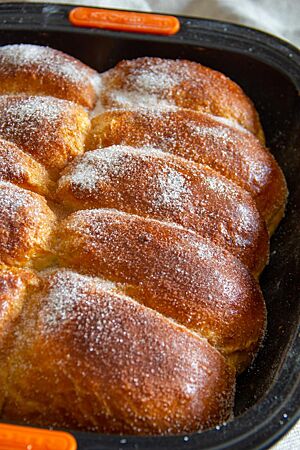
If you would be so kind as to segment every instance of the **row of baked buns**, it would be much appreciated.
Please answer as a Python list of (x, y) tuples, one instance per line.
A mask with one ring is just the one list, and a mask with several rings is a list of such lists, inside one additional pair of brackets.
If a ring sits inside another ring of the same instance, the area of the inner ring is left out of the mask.
[(283, 217), (287, 193), (284, 177), (274, 158), (264, 145), (264, 136), (255, 107), (239, 87), (220, 73), (194, 62), (145, 58), (122, 62), (102, 75), (71, 57), (51, 48), (24, 44), (0, 47), (0, 416), (5, 420), (110, 433), (147, 434), (187, 433), (219, 425), (232, 416), (236, 375), (251, 363), (262, 341), (266, 324), (266, 308), (257, 280), (268, 259), (269, 236)]

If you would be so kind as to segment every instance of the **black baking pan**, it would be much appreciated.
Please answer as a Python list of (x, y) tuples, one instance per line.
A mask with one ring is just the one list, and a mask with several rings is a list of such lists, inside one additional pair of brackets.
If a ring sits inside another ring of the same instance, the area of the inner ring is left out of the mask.
[(298, 94), (300, 87), (300, 53), (296, 48), (281, 40), (253, 29), (217, 21), (183, 17), (179, 16), (180, 30), (172, 36), (163, 36), (74, 27), (69, 21), (68, 16), (73, 7), (69, 5), (8, 3), (0, 5), (0, 45), (11, 43), (32, 43), (51, 46), (73, 55), (99, 71), (103, 71), (113, 66), (121, 59), (130, 59), (141, 56), (153, 56), (190, 59), (221, 71), (239, 84), (253, 100), (261, 118), (268, 145), (285, 173), (290, 194), (285, 217), (271, 241), (271, 260), (261, 277), (261, 285), (268, 309), (268, 329), (263, 345), (252, 367), (238, 378), (235, 408), (235, 418), (227, 423), (209, 431), (182, 436), (160, 437), (109, 436), (92, 433), (70, 431), (76, 439), (80, 450), (101, 450), (122, 449), (126, 450), (199, 449), (221, 450), (267, 449), (286, 433), (300, 416), (300, 335), (299, 331), (300, 313), (300, 130), (300, 102)]

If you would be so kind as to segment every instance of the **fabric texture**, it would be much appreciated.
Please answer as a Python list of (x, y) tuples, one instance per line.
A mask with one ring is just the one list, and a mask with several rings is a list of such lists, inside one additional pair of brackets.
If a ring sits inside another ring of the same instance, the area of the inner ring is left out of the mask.
[[(67, 0), (47, 0), (47, 3), (68, 3), (92, 6), (117, 8), (170, 13), (229, 21), (250, 26), (270, 33), (290, 41), (296, 46), (300, 46), (300, 0), (190, 0)], [(42, 0), (31, 0), (31, 2), (39, 2)]]
[[(300, 0), (187, 0), (93, 0), (47, 0), (47, 3), (69, 3), (80, 5), (117, 8), (170, 13), (205, 18), (217, 19), (250, 26), (265, 31), (289, 41), (296, 46), (300, 47)], [(282, 438), (277, 444), (272, 447), (272, 450), (300, 450), (300, 422), (297, 423), (287, 435)], [(284, 415), (282, 419), (282, 423), (289, 419)], [(42, 0), (31, 0), (31, 2), (39, 2)]]

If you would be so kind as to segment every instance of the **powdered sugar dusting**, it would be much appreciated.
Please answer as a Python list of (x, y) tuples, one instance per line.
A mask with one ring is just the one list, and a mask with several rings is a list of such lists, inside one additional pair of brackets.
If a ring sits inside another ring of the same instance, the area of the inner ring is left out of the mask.
[(43, 197), (37, 194), (16, 186), (8, 182), (0, 181), (0, 254), (2, 262), (9, 265), (34, 267), (44, 263), (48, 264), (52, 254), (50, 247), (51, 236), (55, 222), (55, 217)]
[(72, 320), (76, 314), (76, 306), (82, 302), (87, 314), (93, 302), (97, 302), (97, 292), (105, 291), (110, 292), (116, 290), (116, 284), (109, 281), (82, 275), (76, 273), (63, 268), (60, 271), (54, 272), (54, 276), (50, 276), (54, 269), (43, 272), (43, 276), (48, 277), (49, 283), (47, 287), (47, 296), (42, 299), (49, 306), (43, 310), (42, 320), (45, 327), (44, 330), (47, 333), (51, 332), (59, 327), (64, 326), (64, 322)]
[(42, 77), (49, 74), (58, 78), (64, 78), (69, 82), (74, 83), (85, 83), (88, 81), (94, 84), (97, 84), (97, 77), (90, 68), (69, 56), (48, 47), (26, 44), (21, 44), (19, 45), (9, 45), (0, 47), (0, 58), (1, 70), (5, 70), (6, 65), (8, 70), (12, 69), (16, 71), (24, 69), (28, 70), (28, 71), (33, 69), (37, 72), (37, 76)]
[[(30, 153), (35, 154), (41, 159), (43, 154), (47, 154), (49, 143), (58, 132), (60, 123), (64, 114), (70, 107), (70, 102), (50, 97), (36, 96), (25, 97), (19, 96), (7, 96), (0, 96), (0, 135), (6, 139), (14, 142), (23, 149), (23, 145)], [(36, 142), (40, 142), (38, 148)]]
[(116, 146), (118, 145), (86, 152), (83, 156), (76, 158), (59, 181), (59, 189), (71, 183), (72, 186), (82, 189), (87, 192), (91, 192), (98, 187), (99, 184), (111, 181), (115, 178), (125, 176), (129, 173), (132, 173), (132, 170), (137, 161), (147, 161), (156, 158), (161, 158), (165, 159), (169, 156), (156, 149), (148, 147), (136, 148), (128, 146)]
[(203, 178), (203, 182), (213, 191), (218, 194), (226, 196), (231, 195), (235, 197), (237, 196), (237, 192), (238, 192), (235, 187), (235, 186), (230, 183), (228, 183), (228, 180), (224, 178), (218, 177), (215, 175), (210, 174), (212, 173), (208, 173), (206, 177)]
[(236, 183), (251, 193), (255, 198), (261, 195), (272, 181), (274, 170), (274, 162), (266, 150), (252, 134), (235, 123), (227, 119), (212, 116), (208, 114), (180, 109), (175, 110), (167, 109), (152, 109), (136, 106), (130, 110), (108, 111), (98, 118), (94, 119), (93, 124), (94, 146), (101, 145), (111, 145), (116, 142), (123, 145), (130, 145), (138, 147), (147, 145), (189, 160), (207, 165)]
[[(122, 179), (127, 187), (128, 195), (134, 195), (135, 185), (135, 180), (144, 170), (145, 174), (143, 188), (145, 201), (149, 204), (149, 210), (157, 211), (162, 207), (170, 209), (183, 211), (187, 208), (193, 209), (191, 200), (192, 194), (187, 177), (180, 173), (179, 166), (172, 167), (172, 157), (158, 150), (146, 147), (138, 149), (125, 146), (113, 146), (88, 152), (73, 162), (70, 170), (59, 179), (58, 190), (70, 187), (76, 191), (82, 191), (81, 197), (93, 193), (97, 198), (100, 193), (99, 203), (105, 194), (110, 195), (113, 189), (108, 186), (114, 185), (116, 190)], [(145, 170), (153, 168), (153, 174), (150, 181)], [(139, 202), (139, 192), (136, 192), (136, 201)], [(120, 198), (123, 192), (119, 191)]]
[[(72, 321), (77, 320), (77, 332), (89, 345), (89, 350), (99, 352), (99, 345), (103, 345), (105, 341), (105, 333), (118, 333), (123, 326), (117, 318), (116, 310), (119, 303), (120, 314), (124, 306), (132, 312), (131, 321), (132, 325), (147, 327), (149, 319), (153, 318), (165, 327), (171, 327), (176, 333), (176, 329), (183, 330), (204, 346), (206, 341), (193, 331), (185, 329), (173, 319), (164, 317), (157, 312), (140, 306), (136, 301), (120, 291), (121, 285), (93, 276), (83, 275), (68, 269), (59, 269), (53, 268), (41, 273), (44, 285), (39, 298), (41, 310), (40, 317), (42, 324), (42, 333), (47, 334), (59, 331)], [(132, 330), (124, 331), (123, 339), (127, 339)], [(204, 356), (202, 361), (209, 365), (209, 361)], [(114, 351), (119, 353), (119, 349), (115, 347)], [(170, 345), (176, 347), (176, 342)], [(97, 310), (97, 316), (93, 315)], [(128, 321), (124, 317), (124, 322)], [(166, 343), (164, 347), (166, 351)]]
[(196, 68), (202, 67), (186, 61), (173, 60), (147, 57), (138, 59), (131, 61), (124, 61), (112, 69), (101, 75), (103, 86), (100, 96), (99, 109), (97, 111), (114, 108), (135, 108), (143, 106), (150, 108), (169, 108), (176, 105), (173, 92), (182, 85), (186, 81), (191, 85), (197, 86), (197, 83), (202, 83), (202, 79)]
[(10, 219), (14, 222), (18, 216), (19, 218), (20, 209), (27, 208), (32, 208), (32, 214), (34, 214), (37, 203), (37, 199), (31, 195), (27, 191), (12, 184), (4, 181), (0, 181), (0, 215), (3, 219), (1, 221)]
[(185, 66), (181, 68), (180, 72), (173, 71), (171, 66), (170, 61), (164, 60), (158, 65), (152, 65), (150, 69), (142, 68), (137, 69), (127, 77), (126, 84), (129, 86), (133, 85), (134, 89), (142, 93), (144, 92), (151, 93), (160, 93), (167, 89), (171, 89), (183, 80), (189, 78), (190, 73)]
[[(158, 175), (154, 183), (156, 182), (158, 188), (155, 197), (154, 201), (157, 208), (164, 206), (172, 207), (178, 209), (182, 209), (184, 203), (187, 207), (188, 199), (192, 194), (188, 185), (186, 178), (181, 174), (177, 171), (172, 168), (166, 166)], [(190, 202), (190, 206), (192, 209), (192, 205)]]
[(203, 138), (209, 137), (217, 139), (221, 139), (229, 141), (232, 140), (232, 135), (227, 129), (220, 127), (210, 127), (198, 125), (199, 126), (194, 126), (191, 131), (197, 136), (205, 137)]
[(175, 110), (177, 109), (176, 105), (166, 99), (161, 99), (158, 95), (154, 94), (142, 93), (138, 91), (132, 91), (123, 89), (117, 90), (113, 90), (108, 93), (105, 89), (100, 90), (99, 99), (96, 106), (92, 116), (96, 116), (107, 109), (129, 108), (128, 109), (140, 107), (143, 105), (147, 108), (151, 110), (155, 109), (168, 110), (172, 109)]
[(130, 147), (123, 147), (121, 148), (113, 146), (106, 149), (98, 149), (93, 151), (87, 152), (81, 157), (75, 160), (71, 167), (76, 168), (72, 171), (67, 170), (67, 174), (60, 178), (58, 186), (61, 188), (69, 183), (76, 187), (88, 192), (92, 192), (99, 184), (107, 182), (118, 176), (122, 176), (130, 167), (131, 160), (130, 159)]
[[(80, 320), (82, 315), (88, 315), (91, 310), (99, 305), (99, 295), (101, 296), (105, 293), (112, 294), (115, 300), (120, 299), (133, 305), (137, 305), (136, 301), (123, 293), (127, 286), (97, 277), (88, 275), (84, 275), (65, 268), (51, 268), (40, 273), (44, 281), (45, 285), (42, 298), (43, 310), (41, 317), (43, 325), (43, 332), (47, 333), (51, 333), (64, 327), (66, 322), (70, 322), (76, 318)], [(99, 332), (107, 320), (106, 314), (113, 311), (108, 302), (106, 312), (103, 308), (99, 312), (99, 322), (102, 322), (102, 327), (96, 326)], [(162, 319), (167, 323), (179, 325), (171, 319)], [(191, 330), (188, 332), (199, 340), (199, 335)], [(78, 304), (81, 304), (81, 312), (78, 311)], [(156, 317), (164, 317), (157, 313)], [(148, 315), (145, 309), (145, 317)]]
[[(5, 135), (5, 129), (8, 125), (8, 120), (11, 124), (11, 126), (26, 125), (28, 122), (37, 123), (42, 120), (47, 120), (49, 124), (52, 124), (60, 118), (62, 114), (71, 104), (67, 101), (45, 96), (32, 96), (28, 97), (16, 96), (1, 96), (0, 101), (1, 109), (0, 124), (0, 129)], [(9, 118), (9, 119), (5, 121), (4, 115)], [(2, 121), (6, 124), (1, 126)]]
[(163, 97), (165, 92), (176, 86), (184, 80), (192, 81), (193, 77), (189, 66), (185, 64), (177, 64), (172, 60), (162, 59), (158, 60), (154, 59), (145, 59), (142, 64), (139, 64), (139, 60), (137, 60), (137, 64), (129, 62), (129, 70), (127, 76), (123, 79), (125, 87), (130, 90), (134, 90), (141, 93), (154, 94), (158, 94)]
[(9, 151), (10, 149), (9, 147), (5, 148), (4, 146), (2, 149), (2, 142), (0, 142), (0, 179), (12, 178), (14, 179), (22, 179), (28, 175), (28, 170), (21, 161), (16, 160), (16, 155), (18, 154)]
[[(210, 397), (217, 387), (218, 395), (217, 399), (221, 409), (227, 408), (227, 403), (232, 394), (233, 373), (229, 370), (220, 354), (194, 333), (125, 296), (105, 291), (101, 280), (87, 276), (82, 276), (68, 270), (54, 270), (43, 274), (44, 284), (42, 295), (35, 298), (40, 308), (38, 316), (32, 320), (32, 330), (27, 329), (26, 344), (21, 341), (24, 336), (19, 336), (20, 344), (33, 349), (42, 342), (42, 348), (49, 353), (49, 359), (54, 366), (61, 369), (52, 375), (49, 380), (56, 390), (60, 390), (66, 373), (70, 374), (70, 366), (76, 370), (76, 388), (85, 385), (88, 392), (92, 385), (95, 395), (101, 388), (101, 397), (96, 394), (93, 398), (94, 406), (100, 413), (116, 392), (121, 393), (123, 401), (118, 403), (111, 414), (111, 423), (114, 424), (114, 418), (130, 413), (132, 418), (131, 428), (137, 432), (142, 432), (141, 424), (146, 416), (158, 433), (180, 429), (181, 415), (186, 421), (186, 414), (191, 414), (191, 420), (199, 420), (198, 428), (202, 426), (202, 408), (206, 408), (203, 398)], [(28, 359), (18, 358), (17, 365), (24, 370), (24, 375), (29, 378), (34, 368), (30, 362), (36, 358), (33, 351)], [(163, 429), (155, 408), (153, 418), (151, 404), (160, 403), (163, 420)], [(81, 398), (70, 396), (72, 411), (77, 408), (81, 409)], [(179, 404), (176, 399), (179, 393), (184, 402)], [(59, 343), (63, 339), (63, 346), (59, 345), (54, 349), (53, 342)], [(216, 367), (217, 371), (212, 372), (211, 367)], [(132, 409), (132, 400), (136, 406)], [(42, 341), (39, 333), (43, 334)]]
[(240, 257), (240, 249), (251, 255), (264, 229), (257, 210), (249, 194), (209, 168), (192, 163), (150, 147), (136, 148), (125, 146), (113, 146), (88, 152), (73, 162), (59, 181), (58, 190), (61, 200), (68, 202), (71, 193), (71, 201), (70, 206), (76, 209), (87, 208), (115, 208), (130, 213), (176, 223), (214, 241)]
[(95, 91), (97, 97), (97, 99), (101, 91), (102, 87), (102, 82), (100, 74), (95, 71), (94, 72), (89, 78), (90, 81)]
[[(170, 60), (160, 60), (157, 63), (155, 59), (144, 60), (141, 65), (133, 63), (129, 61), (129, 70), (126, 76), (121, 75), (122, 81), (122, 86), (118, 88), (118, 80), (116, 86), (114, 86), (112, 76), (114, 69), (105, 73), (101, 76), (102, 80), (102, 87), (96, 111), (100, 112), (108, 108), (132, 108), (141, 107), (167, 109), (176, 108), (174, 101), (169, 95), (171, 90), (185, 80), (193, 80), (189, 66), (185, 64), (180, 65), (176, 64), (176, 71), (174, 67), (174, 61)], [(116, 68), (116, 74), (118, 74), (118, 68)]]
[(49, 195), (49, 187), (51, 191), (54, 185), (52, 181), (49, 177), (46, 169), (29, 155), (24, 152), (16, 145), (6, 140), (0, 138), (0, 180), (8, 181), (21, 186), (32, 191), (44, 194)]
[[(189, 327), (202, 333), (214, 342), (219, 338), (215, 326), (219, 329), (219, 320), (231, 330), (231, 321), (240, 320), (239, 313), (235, 314), (241, 299), (244, 298), (243, 308), (251, 306), (247, 299), (247, 290), (252, 282), (246, 269), (228, 253), (206, 240), (186, 230), (161, 222), (111, 210), (85, 210), (71, 215), (65, 224), (62, 233), (70, 236), (67, 247), (62, 246), (62, 260), (71, 267), (85, 271), (87, 269), (96, 275), (111, 278), (117, 276), (119, 282), (133, 286), (128, 292), (136, 299), (142, 303), (149, 301), (159, 311), (168, 311), (167, 314)], [(208, 331), (202, 321), (203, 310), (208, 311), (212, 321)], [(73, 259), (74, 252), (78, 257)], [(101, 262), (101, 268), (97, 265)]]
[[(268, 183), (268, 179), (272, 169), (271, 168), (269, 158), (265, 151), (254, 138), (250, 132), (240, 126), (236, 122), (220, 117), (213, 118), (217, 125), (199, 125), (194, 121), (186, 121), (192, 137), (204, 139), (204, 143), (211, 149), (210, 139), (214, 146), (219, 146), (218, 152), (222, 158), (220, 161), (216, 161), (217, 166), (223, 166), (227, 173), (230, 174), (232, 179), (248, 189), (250, 192), (257, 193)], [(234, 173), (234, 165), (240, 164), (240, 171)], [(253, 149), (255, 153), (253, 156)]]
[(48, 168), (56, 170), (62, 167), (73, 157), (77, 154), (83, 151), (83, 143), (84, 135), (89, 123), (86, 113), (81, 106), (69, 101), (47, 96), (36, 96), (6, 95), (0, 97), (0, 136), (18, 145), (20, 149), (30, 154), (38, 161)]

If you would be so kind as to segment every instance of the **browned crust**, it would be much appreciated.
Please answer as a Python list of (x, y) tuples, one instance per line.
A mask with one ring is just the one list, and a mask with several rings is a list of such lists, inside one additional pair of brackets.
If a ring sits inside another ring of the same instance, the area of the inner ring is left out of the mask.
[(68, 166), (59, 182), (58, 193), (59, 199), (68, 206), (74, 209), (112, 208), (129, 213), (175, 223), (191, 230), (225, 248), (237, 257), (256, 275), (262, 270), (268, 258), (268, 235), (264, 221), (260, 216), (250, 195), (245, 191), (208, 167), (198, 164), (152, 149), (136, 149), (129, 147), (113, 146), (101, 150), (88, 152)]
[(29, 292), (33, 292), (33, 290), (38, 284), (38, 279), (32, 271), (25, 269), (21, 269), (13, 267), (8, 267), (0, 263), (0, 413), (1, 411), (6, 394), (8, 370), (8, 357), (15, 343), (15, 333), (17, 321), (20, 315)]
[(56, 223), (56, 217), (47, 205), (45, 199), (39, 195), (18, 187), (10, 183), (0, 181), (0, 262), (6, 264), (14, 266), (22, 266), (39, 268), (49, 264), (53, 259), (53, 234)]
[(0, 178), (1, 180), (10, 182), (17, 185), (22, 188), (30, 190), (47, 197), (52, 198), (55, 188), (55, 184), (51, 179), (45, 168), (41, 164), (36, 161), (29, 155), (25, 153), (14, 144), (5, 140), (0, 138)]
[[(159, 100), (164, 100), (173, 105), (184, 108), (205, 112), (234, 120), (257, 136), (264, 143), (264, 136), (258, 115), (251, 100), (245, 94), (239, 86), (221, 73), (204, 66), (198, 63), (185, 60), (172, 60), (156, 58), (145, 57), (132, 60), (124, 60), (102, 75), (103, 89), (100, 97), (105, 108), (129, 106), (127, 92), (141, 94), (140, 98), (134, 96), (134, 106), (145, 106), (145, 95), (155, 95)], [(121, 95), (116, 98), (115, 91), (122, 91)]]
[[(92, 108), (96, 101), (96, 92), (92, 82), (98, 76), (97, 72), (93, 70), (78, 60), (57, 50), (46, 47), (31, 45), (8, 45), (0, 48), (0, 94), (8, 94), (25, 93), (31, 95), (47, 95), (73, 101), (80, 104), (85, 107)], [(31, 52), (33, 55), (26, 59), (26, 55)]]
[(252, 134), (212, 116), (198, 112), (181, 109), (174, 111), (162, 111), (140, 110), (133, 111), (121, 110), (107, 111), (92, 119), (92, 126), (87, 143), (87, 148), (91, 150), (112, 145), (127, 145), (135, 147), (151, 146), (198, 163), (206, 164), (250, 192), (270, 230), (275, 228), (273, 221), (274, 214), (285, 206), (287, 195), (287, 187), (282, 171), (271, 154)]
[(22, 310), (24, 300), (29, 286), (37, 284), (37, 279), (35, 275), (31, 270), (7, 266), (0, 263), (0, 349), (4, 349), (3, 340), (12, 329), (12, 325)]
[[(7, 397), (3, 407), (2, 417), (6, 420), (15, 420), (44, 425), (56, 425), (108, 433), (159, 434), (170, 434), (194, 431), (213, 426), (227, 419), (231, 411), (234, 393), (234, 372), (219, 353), (205, 341), (164, 317), (124, 296), (102, 289), (95, 279), (84, 277), (78, 283), (79, 275), (65, 271), (45, 274), (43, 290), (28, 305), (24, 312), (18, 339), (10, 359), (10, 372), (7, 384)], [(53, 326), (51, 319), (57, 312), (57, 301), (60, 305), (60, 312), (64, 314), (63, 303), (52, 293), (57, 291), (58, 276), (64, 277), (63, 295), (66, 300), (77, 292), (76, 303), (66, 320), (64, 316)]]
[(58, 252), (61, 265), (73, 268), (82, 272), (94, 274), (121, 284), (122, 290), (141, 303), (158, 311), (206, 337), (210, 342), (226, 355), (239, 351), (246, 353), (251, 349), (247, 359), (251, 360), (254, 351), (253, 343), (256, 349), (263, 335), (265, 323), (265, 309), (263, 297), (257, 284), (243, 265), (229, 253), (190, 232), (172, 225), (111, 210), (84, 210), (74, 213), (62, 222), (58, 233), (59, 245)]
[(0, 136), (6, 140), (11, 141), (17, 145), (25, 152), (30, 154), (35, 159), (42, 164), (55, 175), (62, 168), (76, 155), (83, 153), (84, 149), (84, 142), (90, 126), (88, 115), (84, 108), (74, 103), (64, 100), (57, 99), (52, 97), (33, 97), (8, 95), (10, 96), (0, 96)]

